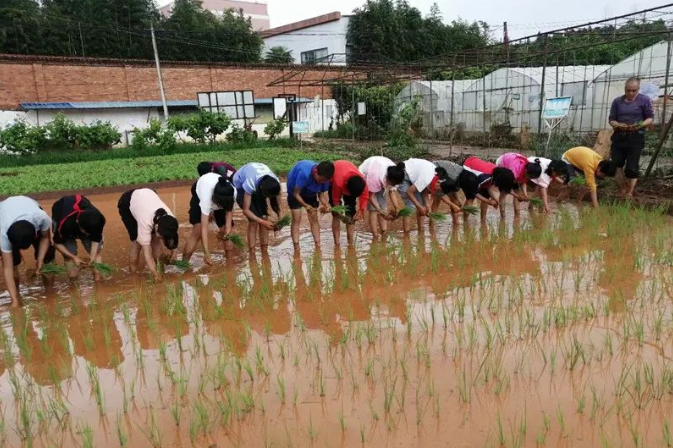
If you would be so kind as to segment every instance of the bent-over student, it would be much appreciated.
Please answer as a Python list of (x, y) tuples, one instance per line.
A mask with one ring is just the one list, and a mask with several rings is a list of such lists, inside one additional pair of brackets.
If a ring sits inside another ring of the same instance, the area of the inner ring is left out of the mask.
[[(455, 183), (451, 181), (445, 169), (437, 166), (432, 162), (422, 159), (411, 158), (404, 162), (405, 168), (405, 180), (399, 185), (398, 190), (403, 200), (406, 207), (415, 208), (417, 220), (418, 230), (421, 231), (425, 216), (429, 215), (431, 204), (431, 197), (437, 190), (441, 189), (443, 194), (439, 199), (448, 204), (451, 208), (452, 212), (460, 211), (460, 207), (453, 203), (447, 195), (455, 188)], [(409, 233), (411, 226), (411, 217), (406, 215), (403, 219), (403, 228), (405, 233)]]
[[(178, 222), (170, 210), (154, 190), (144, 188), (126, 191), (120, 198), (118, 202), (118, 211), (129, 236), (131, 243), (129, 258), (129, 266), (131, 274), (137, 272), (140, 252), (142, 252), (147, 266), (154, 279), (158, 281), (162, 278), (157, 269), (157, 262), (162, 258), (171, 258), (179, 243)], [(167, 249), (167, 254), (162, 245)]]
[[(354, 223), (363, 219), (365, 210), (369, 201), (369, 193), (364, 176), (352, 162), (345, 160), (334, 161), (334, 174), (330, 184), (329, 197), (331, 207), (345, 205), (345, 210), (347, 237), (347, 243), (352, 246), (354, 239)], [(335, 246), (340, 247), (340, 239), (341, 217), (333, 211), (332, 216), (332, 228)]]
[(579, 174), (583, 174), (586, 181), (586, 185), (590, 192), (592, 204), (595, 208), (599, 206), (598, 199), (596, 178), (601, 179), (607, 177), (614, 177), (617, 171), (617, 167), (616, 163), (610, 160), (605, 160), (597, 153), (590, 148), (586, 147), (575, 147), (568, 150), (563, 154), (562, 159), (568, 165), (568, 182)]
[(237, 172), (236, 168), (232, 165), (226, 162), (202, 162), (197, 165), (197, 171), (200, 177), (206, 174), (211, 173), (216, 173), (222, 175), (229, 179)]
[[(452, 202), (460, 206), (472, 206), (475, 199), (497, 208), (498, 203), (495, 199), (485, 197), (479, 193), (479, 180), (477, 175), (458, 164), (447, 160), (434, 161), (437, 166), (443, 168), (447, 173), (448, 178), (452, 180), (454, 184), (446, 184), (454, 186), (449, 194)], [(466, 201), (463, 204), (458, 196), (458, 191), (462, 191)], [(432, 208), (435, 213), (441, 202), (435, 201)], [(440, 189), (436, 193), (441, 196), (445, 193)]]
[(45, 264), (54, 260), (54, 252), (50, 242), (51, 219), (34, 199), (24, 196), (14, 196), (0, 202), (0, 249), (2, 253), (2, 261), (4, 278), (13, 306), (20, 306), (19, 279), (18, 267), (22, 261), (21, 251), (33, 246), (35, 252), (36, 266), (38, 273)]
[(229, 235), (233, 228), (233, 208), (236, 194), (236, 190), (233, 185), (226, 177), (216, 173), (207, 173), (199, 178), (192, 186), (189, 213), (189, 222), (193, 227), (192, 232), (185, 245), (183, 256), (183, 261), (189, 261), (198, 243), (202, 242), (204, 254), (204, 262), (212, 266), (212, 261), (209, 246), (209, 236), (208, 227), (212, 216), (217, 226), (225, 237)]
[(390, 191), (396, 187), (404, 181), (405, 171), (404, 163), (395, 164), (392, 160), (382, 156), (373, 156), (365, 160), (358, 168), (365, 178), (369, 192), (369, 203), (367, 208), (369, 215), (369, 226), (374, 238), (378, 238), (378, 235), (387, 233), (388, 221), (393, 218), (388, 207), (388, 199), (390, 199), (391, 207), (396, 211), (395, 205), (390, 197)]
[[(79, 267), (85, 263), (78, 255), (78, 249), (77, 240), (81, 242), (89, 256), (89, 263), (102, 263), (103, 233), (106, 220), (102, 213), (84, 196), (78, 194), (63, 197), (55, 202), (52, 207), (53, 231), (53, 239), (56, 250), (63, 255), (70, 279), (79, 276)], [(94, 280), (100, 280), (100, 273), (94, 269)]]
[(299, 239), (302, 216), (302, 209), (306, 209), (312, 234), (316, 247), (320, 248), (320, 233), (318, 213), (329, 213), (331, 209), (328, 196), (329, 182), (334, 175), (334, 165), (331, 161), (316, 162), (308, 160), (303, 160), (296, 163), (287, 175), (288, 202), (292, 215), (291, 234), (295, 250), (299, 248)]
[[(520, 215), (520, 203), (529, 201), (530, 199), (528, 194), (527, 185), (529, 181), (539, 178), (542, 173), (542, 166), (538, 163), (529, 161), (527, 157), (517, 153), (505, 153), (497, 159), (496, 164), (498, 167), (507, 168), (513, 173), (516, 181), (515, 190), (512, 194), (514, 211), (515, 215)], [(504, 209), (506, 197), (504, 194), (499, 200), (501, 209)]]
[[(505, 216), (504, 207), (500, 205), (500, 197), (511, 193), (516, 186), (516, 182), (515, 177), (511, 170), (503, 167), (499, 167), (495, 164), (475, 157), (470, 157), (464, 161), (463, 167), (477, 176), (479, 184), (478, 194), (487, 199), (493, 199), (500, 208), (501, 216)], [(485, 201), (481, 201), (481, 218), (485, 219), (489, 203)]]
[(568, 167), (566, 163), (561, 160), (556, 160), (540, 157), (529, 157), (528, 160), (538, 164), (541, 166), (542, 172), (540, 176), (530, 181), (536, 186), (536, 190), (535, 194), (543, 200), (545, 213), (550, 213), (551, 209), (549, 204), (548, 189), (553, 182), (564, 184), (568, 175)]
[(269, 204), (276, 215), (278, 221), (281, 217), (281, 208), (279, 202), (279, 196), (281, 192), (281, 184), (278, 178), (267, 165), (260, 163), (248, 163), (239, 169), (233, 177), (233, 184), (237, 191), (237, 202), (248, 220), (247, 240), (249, 250), (255, 250), (257, 234), (259, 234), (260, 244), (263, 251), (268, 248), (269, 240), (269, 232), (274, 230), (275, 224), (269, 220)]

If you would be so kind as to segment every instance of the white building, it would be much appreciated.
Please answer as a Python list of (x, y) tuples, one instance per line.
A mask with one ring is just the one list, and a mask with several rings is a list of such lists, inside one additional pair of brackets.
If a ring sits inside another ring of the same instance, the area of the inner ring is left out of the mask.
[[(254, 30), (265, 30), (270, 28), (270, 19), (268, 11), (268, 4), (264, 1), (242, 0), (203, 0), (202, 7), (216, 15), (221, 16), (225, 11), (230, 10), (237, 12), (241, 11), (245, 17), (250, 19)], [(167, 17), (171, 15), (174, 4), (174, 2), (171, 2), (160, 8), (160, 13)]]
[(339, 12), (334, 12), (268, 30), (261, 33), (264, 43), (264, 54), (272, 47), (284, 47), (291, 51), (295, 63), (299, 64), (324, 63), (330, 63), (336, 65), (344, 65), (347, 61), (347, 56), (350, 52), (347, 40), (347, 35), (349, 16), (343, 15)]

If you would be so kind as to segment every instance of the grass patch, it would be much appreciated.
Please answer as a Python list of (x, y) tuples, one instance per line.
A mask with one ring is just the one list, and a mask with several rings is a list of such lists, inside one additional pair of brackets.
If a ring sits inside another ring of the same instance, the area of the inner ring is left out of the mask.
[(165, 181), (194, 179), (197, 177), (196, 166), (201, 161), (213, 159), (224, 160), (236, 166), (240, 166), (251, 161), (264, 163), (277, 173), (286, 172), (298, 161), (304, 159), (336, 160), (344, 156), (340, 154), (278, 147), (267, 147), (233, 151), (226, 154), (213, 154), (212, 151), (149, 157), (139, 157), (132, 159), (118, 159), (73, 163), (16, 167), (0, 169), (0, 190), (6, 195), (15, 195), (60, 190), (66, 190), (147, 183)]

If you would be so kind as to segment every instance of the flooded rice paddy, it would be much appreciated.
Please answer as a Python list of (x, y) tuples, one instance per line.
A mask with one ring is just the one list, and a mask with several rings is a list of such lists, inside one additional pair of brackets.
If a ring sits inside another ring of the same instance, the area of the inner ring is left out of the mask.
[[(74, 284), (63, 277), (30, 277), (32, 265), (24, 266), (22, 292), (28, 304), (21, 310), (0, 310), (0, 446), (71, 447), (354, 447), (601, 447), (660, 447), (673, 445), (673, 228), (670, 217), (620, 206), (593, 210), (562, 204), (551, 217), (525, 213), (520, 219), (500, 220), (493, 211), (484, 224), (476, 216), (458, 224), (438, 222), (431, 231), (404, 239), (396, 224), (385, 242), (374, 244), (364, 229), (358, 229), (356, 249), (334, 250), (328, 218), (323, 218), (323, 251), (315, 252), (309, 231), (303, 233), (301, 254), (294, 253), (287, 227), (274, 239), (267, 255), (216, 252), (221, 266), (205, 267), (197, 255), (189, 273), (170, 266), (164, 283), (154, 284), (144, 276), (130, 277), (126, 271), (128, 241), (115, 212), (118, 194), (89, 197), (108, 217), (104, 260), (118, 268), (113, 277), (95, 285), (88, 271)], [(188, 188), (159, 191), (183, 223), (187, 223)], [(245, 222), (237, 214), (236, 229), (244, 235)], [(182, 241), (191, 229), (185, 226)]]

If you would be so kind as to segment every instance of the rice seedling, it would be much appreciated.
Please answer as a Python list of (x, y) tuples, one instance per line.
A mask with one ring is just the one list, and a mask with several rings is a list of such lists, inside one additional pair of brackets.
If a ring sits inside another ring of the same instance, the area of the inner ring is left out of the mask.
[(448, 218), (448, 216), (446, 214), (437, 212), (432, 212), (427, 215), (433, 220), (442, 222), (447, 220)]
[(345, 206), (341, 205), (336, 205), (331, 208), (331, 211), (336, 214), (341, 215), (345, 215), (347, 210)]
[(398, 211), (397, 216), (398, 217), (411, 217), (414, 213), (414, 209), (410, 207), (406, 207), (407, 206), (404, 207)]
[(461, 208), (463, 212), (469, 215), (477, 215), (481, 212), (480, 211), (479, 207), (474, 206), (470, 205), (466, 205)]
[(534, 197), (529, 199), (529, 201), (531, 205), (538, 207), (543, 207), (544, 205), (544, 201), (540, 198)]
[(218, 236), (219, 240), (224, 242), (229, 241), (235, 246), (239, 249), (244, 249), (246, 246), (245, 240), (240, 235), (234, 234), (227, 235), (219, 234)]
[(172, 260), (170, 264), (177, 267), (179, 269), (183, 270), (187, 270), (191, 268), (191, 263), (189, 262), (190, 261), (174, 259), (176, 260)]
[(586, 183), (586, 179), (584, 177), (580, 176), (576, 176), (567, 184), (569, 185), (579, 187), (583, 187), (587, 185)]
[(114, 267), (108, 264), (104, 263), (93, 262), (91, 265), (94, 270), (103, 275), (108, 276), (112, 275), (114, 273), (115, 269)]
[(288, 214), (279, 219), (274, 225), (274, 231), (279, 231), (284, 228), (290, 225), (292, 221), (291, 215)]
[(66, 269), (64, 266), (53, 263), (45, 263), (40, 271), (40, 273), (48, 275), (62, 275), (66, 273)]

